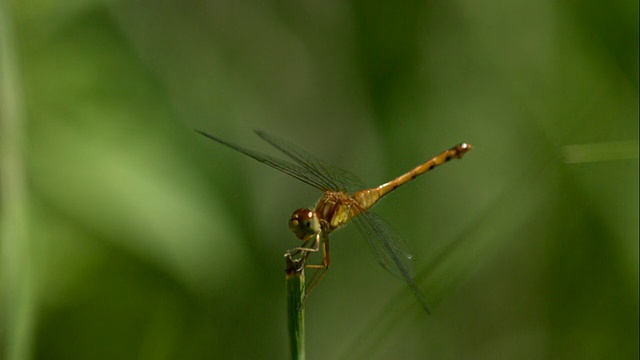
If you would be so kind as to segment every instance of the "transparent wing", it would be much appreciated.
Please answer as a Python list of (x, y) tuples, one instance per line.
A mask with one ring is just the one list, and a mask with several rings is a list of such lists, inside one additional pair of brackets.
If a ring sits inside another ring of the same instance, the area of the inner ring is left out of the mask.
[(367, 211), (353, 218), (356, 224), (368, 243), (379, 263), (392, 274), (404, 280), (410, 287), (425, 310), (429, 313), (429, 310), (423, 295), (416, 285), (414, 279), (416, 274), (411, 255), (406, 245), (402, 239), (387, 222), (373, 212)]
[(306, 168), (277, 158), (241, 147), (218, 138), (214, 136), (199, 130), (195, 131), (210, 139), (255, 159), (256, 160), (312, 186), (323, 191), (328, 190), (336, 190), (333, 183), (327, 181), (326, 177), (321, 176), (317, 173)]
[(317, 158), (298, 146), (283, 139), (260, 130), (255, 130), (256, 134), (264, 140), (282, 152), (297, 163), (297, 164), (305, 169), (324, 184), (330, 189), (351, 192), (364, 188), (363, 182), (353, 174), (336, 166)]
[(412, 260), (412, 256), (408, 250), (406, 245), (402, 239), (388, 223), (379, 216), (371, 211), (368, 211), (355, 217), (354, 220), (378, 261), (382, 266), (395, 276), (405, 280), (407, 279), (412, 280), (416, 275)]

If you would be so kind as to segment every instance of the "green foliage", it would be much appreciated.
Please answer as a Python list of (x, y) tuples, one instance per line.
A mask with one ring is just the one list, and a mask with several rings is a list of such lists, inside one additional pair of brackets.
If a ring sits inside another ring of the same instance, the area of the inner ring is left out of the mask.
[(306, 302), (306, 351), (310, 358), (638, 358), (638, 3), (630, 1), (419, 2), (162, 2), (144, 1), (115, 2), (12, 1), (1, 4), (0, 35), (2, 170), (2, 301), (1, 346), (9, 359), (200, 359), (281, 359), (289, 356), (282, 253), (299, 244), (285, 226), (292, 210), (313, 204), (321, 193), (194, 133), (195, 127), (255, 150), (270, 151), (250, 130), (261, 127), (357, 174), (373, 187), (398, 175), (462, 140), (475, 146), (470, 154), (404, 186), (375, 207), (411, 245), (419, 275), (417, 281), (434, 313), (427, 317), (408, 289), (378, 266), (357, 232), (348, 228), (332, 235), (332, 268)]

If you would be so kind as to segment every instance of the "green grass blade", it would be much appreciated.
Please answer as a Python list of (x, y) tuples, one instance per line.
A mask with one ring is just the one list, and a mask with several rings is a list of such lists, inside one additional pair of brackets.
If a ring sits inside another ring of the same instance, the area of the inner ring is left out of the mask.
[(303, 305), (305, 294), (304, 260), (293, 260), (289, 253), (285, 254), (286, 269), (287, 305), (288, 327), (290, 346), (291, 358), (295, 360), (305, 360), (304, 318), (304, 309)]
[(21, 71), (11, 4), (2, 1), (0, 5), (0, 186), (0, 252), (2, 256), (2, 287), (0, 294), (3, 324), (0, 333), (0, 347), (4, 353), (2, 358), (14, 360), (30, 358), (33, 345), (35, 324), (34, 319), (36, 289), (33, 260), (30, 247), (28, 209), (28, 195), (25, 159), (25, 138), (26, 118), (24, 112)]

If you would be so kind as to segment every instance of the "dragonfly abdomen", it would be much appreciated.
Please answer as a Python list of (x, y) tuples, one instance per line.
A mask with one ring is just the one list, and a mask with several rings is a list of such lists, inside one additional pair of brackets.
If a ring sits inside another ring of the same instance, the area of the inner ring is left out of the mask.
[(375, 189), (371, 189), (371, 191), (377, 191), (380, 198), (384, 196), (402, 185), (429, 171), (434, 169), (438, 166), (443, 164), (453, 159), (461, 159), (465, 153), (472, 149), (472, 145), (465, 143), (461, 143), (445, 151), (433, 158), (418, 166), (406, 173), (382, 185)]
[(445, 151), (433, 158), (402, 175), (376, 188), (366, 189), (358, 191), (350, 196), (342, 192), (337, 192), (327, 191), (316, 206), (316, 213), (325, 223), (326, 230), (332, 231), (346, 224), (355, 216), (373, 207), (378, 200), (400, 186), (433, 169), (438, 166), (447, 162), (452, 159), (459, 159), (472, 148), (470, 144), (462, 143)]

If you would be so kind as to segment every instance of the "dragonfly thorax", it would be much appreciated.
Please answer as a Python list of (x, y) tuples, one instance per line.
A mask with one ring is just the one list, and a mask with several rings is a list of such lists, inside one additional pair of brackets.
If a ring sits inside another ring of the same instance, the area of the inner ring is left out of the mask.
[(309, 240), (321, 231), (321, 227), (319, 219), (315, 212), (309, 209), (296, 209), (289, 220), (289, 227), (298, 239), (305, 241)]

